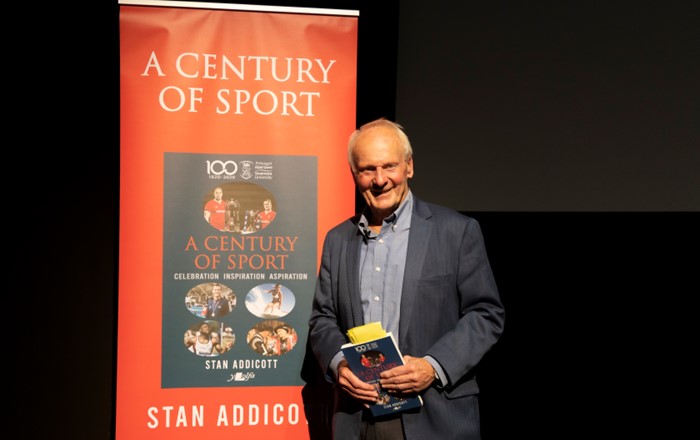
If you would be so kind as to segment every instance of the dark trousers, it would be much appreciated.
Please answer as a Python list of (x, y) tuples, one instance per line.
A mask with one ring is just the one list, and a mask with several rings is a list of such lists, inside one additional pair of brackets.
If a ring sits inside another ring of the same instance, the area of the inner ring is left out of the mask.
[(378, 419), (374, 420), (369, 417), (363, 417), (362, 425), (360, 433), (360, 440), (405, 440), (402, 424), (402, 420), (400, 416), (395, 417)]

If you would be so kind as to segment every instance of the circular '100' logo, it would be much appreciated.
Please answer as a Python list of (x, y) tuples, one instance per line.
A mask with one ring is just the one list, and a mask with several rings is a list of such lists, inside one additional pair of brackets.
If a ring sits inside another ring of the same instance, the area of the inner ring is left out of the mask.
[(208, 174), (219, 175), (225, 174), (228, 175), (235, 175), (238, 169), (236, 162), (229, 160), (225, 161), (217, 160), (212, 161), (208, 160), (206, 161), (207, 171)]

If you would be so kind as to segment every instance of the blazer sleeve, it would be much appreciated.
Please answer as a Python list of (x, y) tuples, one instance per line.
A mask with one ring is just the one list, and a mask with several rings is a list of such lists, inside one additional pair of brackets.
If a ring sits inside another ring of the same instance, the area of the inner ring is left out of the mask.
[(358, 240), (351, 240), (356, 230), (351, 221), (347, 221), (329, 231), (324, 240), (322, 255), (309, 321), (309, 342), (312, 351), (327, 379), (332, 381), (333, 377), (328, 370), (329, 364), (342, 345), (348, 342), (346, 331), (350, 328), (361, 324), (362, 317), (359, 291), (355, 291), (358, 275), (355, 257), (358, 251), (354, 248)]
[[(483, 236), (479, 223), (471, 217), (431, 205), (432, 216), (424, 229), (428, 238), (419, 277), (415, 282), (415, 287), (404, 286), (404, 293), (410, 292), (409, 298), (402, 298), (402, 325), (407, 325), (405, 352), (420, 356), (429, 355), (436, 359), (448, 377), (448, 390), (471, 380), (475, 367), (498, 340), (503, 331), (505, 319), (505, 313), (487, 255)], [(404, 299), (410, 300), (410, 311), (404, 311)], [(470, 383), (468, 392), (476, 392), (476, 383)], [(404, 316), (412, 316), (409, 321), (404, 321)]]

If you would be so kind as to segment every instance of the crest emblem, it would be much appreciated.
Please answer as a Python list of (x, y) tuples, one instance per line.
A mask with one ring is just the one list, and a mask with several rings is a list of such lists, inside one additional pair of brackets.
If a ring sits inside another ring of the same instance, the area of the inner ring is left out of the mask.
[(249, 161), (241, 161), (239, 163), (241, 170), (240, 177), (244, 179), (250, 179), (253, 175), (253, 162)]

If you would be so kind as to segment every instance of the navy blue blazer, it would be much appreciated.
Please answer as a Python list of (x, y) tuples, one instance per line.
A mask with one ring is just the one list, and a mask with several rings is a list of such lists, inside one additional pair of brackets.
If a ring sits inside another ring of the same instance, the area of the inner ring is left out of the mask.
[[(478, 389), (474, 369), (485, 354), (496, 343), (503, 331), (505, 314), (487, 256), (481, 229), (476, 220), (451, 209), (422, 201), (414, 196), (414, 201), (400, 309), (399, 344), (402, 354), (417, 357), (430, 355), (440, 363), (449, 380), (445, 387), (433, 385), (422, 393), (424, 405), (419, 411), (402, 413), (406, 440), (443, 439), (480, 439), (479, 411), (477, 399)], [(330, 229), (324, 240), (321, 263), (309, 323), (309, 345), (328, 381), (335, 381), (328, 367), (342, 344), (347, 343), (346, 330), (364, 324), (360, 293), (359, 268), (361, 237), (358, 231), (359, 214)], [(333, 412), (334, 439), (358, 439), (363, 406), (337, 387)]]
[(210, 319), (214, 319), (223, 317), (230, 312), (230, 308), (229, 303), (227, 298), (221, 298), (217, 304), (213, 299), (208, 299), (207, 306), (207, 311), (206, 318)]

